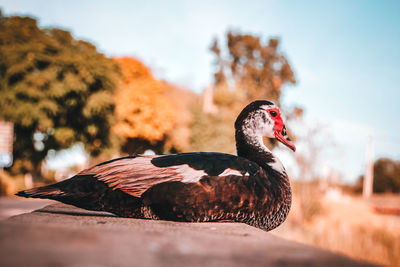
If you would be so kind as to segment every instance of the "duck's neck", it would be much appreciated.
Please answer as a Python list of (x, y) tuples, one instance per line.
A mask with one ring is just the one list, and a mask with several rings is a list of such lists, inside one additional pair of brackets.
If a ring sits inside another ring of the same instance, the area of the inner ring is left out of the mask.
[(246, 132), (245, 134), (242, 130), (236, 130), (235, 136), (236, 140), (237, 155), (246, 158), (255, 162), (267, 171), (269, 172), (271, 171), (279, 173), (279, 176), (283, 177), (287, 177), (286, 172), (282, 164), (278, 158), (267, 148), (263, 142), (262, 136)]
[(280, 225), (286, 218), (290, 210), (292, 197), (291, 189), (289, 179), (284, 168), (279, 160), (263, 143), (262, 137), (247, 131), (236, 130), (235, 137), (236, 137), (237, 155), (248, 159), (258, 164), (264, 170), (263, 174), (254, 177), (254, 179), (265, 179), (269, 182), (259, 184), (265, 184), (267, 185), (263, 188), (268, 196), (275, 200), (275, 205), (271, 205), (265, 208), (270, 211), (268, 216), (262, 220), (254, 220), (254, 225), (267, 230), (268, 231), (273, 229)]

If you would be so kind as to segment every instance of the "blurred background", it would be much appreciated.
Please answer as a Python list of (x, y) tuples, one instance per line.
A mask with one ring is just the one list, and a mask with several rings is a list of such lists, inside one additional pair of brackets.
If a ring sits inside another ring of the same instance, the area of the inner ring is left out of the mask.
[(19, 190), (66, 179), (88, 166), (122, 155), (142, 153), (175, 153), (193, 151), (217, 151), (235, 154), (233, 122), (242, 108), (254, 99), (267, 99), (279, 104), (285, 116), (285, 122), (297, 148), (294, 154), (269, 139), (265, 141), (281, 159), (291, 177), (294, 190), (294, 204), (287, 221), (272, 233), (286, 238), (342, 253), (357, 259), (385, 265), (400, 265), (400, 104), (399, 80), (400, 74), (400, 3), (396, 1), (203, 1), (99, 1), (83, 0), (79, 2), (0, 0), (0, 191), (2, 196), (11, 196)]

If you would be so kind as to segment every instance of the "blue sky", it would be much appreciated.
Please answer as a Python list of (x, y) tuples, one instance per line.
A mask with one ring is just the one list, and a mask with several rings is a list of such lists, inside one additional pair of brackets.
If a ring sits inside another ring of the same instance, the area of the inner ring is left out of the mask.
[(375, 139), (375, 157), (386, 156), (400, 160), (400, 88), (398, 80), (400, 76), (400, 1), (193, 1), (56, 1), (0, 0), (0, 5), (5, 15), (24, 14), (36, 17), (42, 27), (56, 26), (70, 30), (75, 37), (93, 42), (101, 51), (110, 56), (135, 56), (151, 67), (156, 75), (200, 92), (212, 79), (212, 56), (208, 49), (214, 36), (222, 39), (228, 29), (235, 29), (266, 37), (272, 36), (281, 38), (282, 48), (294, 69), (298, 83), (287, 88), (283, 99), (286, 105), (298, 104), (305, 108), (304, 128), (319, 124), (325, 125), (323, 130), (333, 137), (335, 146), (331, 145), (330, 152), (323, 156), (322, 165), (342, 172), (345, 181), (352, 181), (363, 172), (365, 147), (369, 134)]

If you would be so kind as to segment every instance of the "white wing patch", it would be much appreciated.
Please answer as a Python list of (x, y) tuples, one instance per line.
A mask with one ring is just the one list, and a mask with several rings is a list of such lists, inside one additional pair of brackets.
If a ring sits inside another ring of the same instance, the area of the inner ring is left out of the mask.
[[(198, 170), (194, 169), (187, 164), (183, 164), (185, 165), (180, 165), (173, 169), (177, 172), (183, 177), (182, 182), (187, 183), (194, 183), (200, 181), (200, 179), (204, 176), (209, 175), (203, 170)], [(247, 172), (243, 175), (240, 171), (233, 169), (227, 168), (220, 174), (217, 176), (227, 176), (231, 175), (244, 176), (248, 176), (251, 175)]]
[(187, 183), (194, 183), (199, 181), (203, 176), (207, 175), (207, 173), (203, 170), (197, 170), (191, 167), (187, 164), (183, 164), (185, 165), (181, 165), (174, 167), (170, 167), (172, 168), (183, 177), (182, 182)]
[(240, 171), (233, 169), (228, 168), (226, 169), (220, 174), (217, 176), (227, 176), (231, 175), (244, 176), (249, 176), (249, 173), (247, 172), (243, 175)]

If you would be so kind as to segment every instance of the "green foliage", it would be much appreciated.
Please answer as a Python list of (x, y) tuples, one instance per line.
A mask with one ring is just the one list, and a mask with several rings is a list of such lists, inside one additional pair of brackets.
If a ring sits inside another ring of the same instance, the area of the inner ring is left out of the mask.
[(110, 131), (113, 120), (114, 103), (113, 98), (113, 92), (118, 76), (119, 70), (113, 61), (97, 51), (95, 46), (87, 42), (74, 39), (70, 32), (56, 28), (48, 29), (40, 29), (35, 19), (27, 17), (0, 17), (0, 118), (15, 123), (16, 140), (14, 147), (14, 171), (32, 171), (44, 158), (50, 149), (58, 150), (69, 147), (76, 142), (82, 142), (91, 155), (97, 155), (110, 144)]
[(234, 135), (234, 122), (236, 114), (226, 109), (222, 110), (222, 112), (218, 112), (217, 114), (203, 113), (201, 102), (199, 100), (193, 107), (193, 118), (191, 128), (191, 148), (195, 151), (213, 151), (218, 152), (233, 153), (236, 151)]

